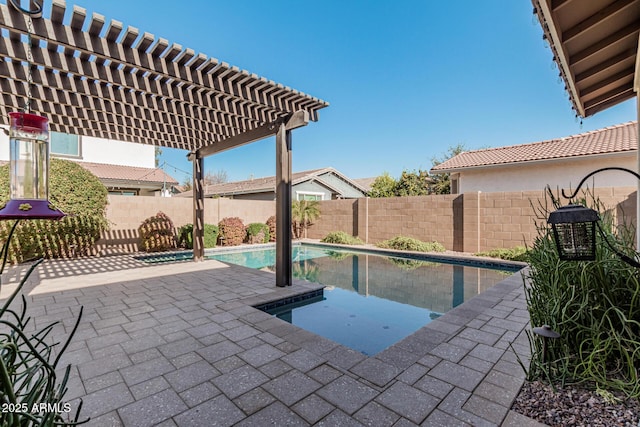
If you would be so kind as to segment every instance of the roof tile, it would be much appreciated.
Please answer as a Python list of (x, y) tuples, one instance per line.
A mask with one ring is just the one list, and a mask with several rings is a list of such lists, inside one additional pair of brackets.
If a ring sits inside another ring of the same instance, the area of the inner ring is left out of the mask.
[(179, 184), (174, 178), (167, 174), (160, 168), (152, 168), (125, 166), (110, 164), (105, 164), (86, 162), (77, 162), (82, 166), (94, 174), (100, 179), (104, 179), (124, 181), (151, 183), (166, 183), (170, 185)]
[(431, 172), (448, 172), (460, 169), (483, 166), (505, 164), (593, 155), (633, 151), (638, 150), (638, 143), (637, 122), (633, 121), (563, 138), (533, 143), (477, 150), (462, 153), (432, 168)]

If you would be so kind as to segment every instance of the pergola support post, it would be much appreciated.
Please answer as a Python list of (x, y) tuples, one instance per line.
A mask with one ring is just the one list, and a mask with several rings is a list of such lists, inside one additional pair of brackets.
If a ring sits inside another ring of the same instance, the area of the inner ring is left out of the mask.
[(193, 261), (204, 261), (204, 190), (203, 186), (204, 182), (204, 176), (203, 172), (204, 166), (204, 159), (196, 153), (190, 153), (188, 157), (192, 162), (193, 170), (193, 181), (192, 185), (193, 199)]
[(292, 178), (291, 163), (292, 155), (291, 132), (284, 123), (279, 125), (276, 135), (276, 287), (292, 286), (292, 240), (291, 217), (291, 184)]

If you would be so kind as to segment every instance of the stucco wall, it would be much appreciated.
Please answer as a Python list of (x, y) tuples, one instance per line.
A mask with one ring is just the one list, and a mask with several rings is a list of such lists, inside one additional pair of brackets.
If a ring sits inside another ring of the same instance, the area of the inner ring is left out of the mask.
[[(149, 145), (102, 139), (91, 137), (81, 137), (82, 155), (80, 161), (108, 164), (154, 168), (155, 162), (154, 147)], [(2, 132), (0, 132), (0, 160), (9, 161), (9, 138)]]
[[(546, 217), (539, 218), (538, 208), (546, 203), (544, 191), (538, 190), (516, 192), (468, 193), (461, 195), (424, 196), (389, 198), (369, 198), (320, 202), (321, 216), (308, 230), (308, 238), (321, 238), (333, 231), (343, 231), (356, 236), (369, 243), (375, 243), (400, 235), (412, 237), (425, 241), (438, 241), (450, 250), (469, 252), (484, 251), (499, 248), (509, 248), (525, 244), (531, 244), (537, 235), (536, 222), (546, 224)], [(598, 188), (595, 193), (607, 211), (614, 215), (618, 223), (635, 223), (636, 207), (636, 192), (634, 187)]]
[(150, 145), (101, 139), (92, 137), (82, 137), (82, 161), (98, 163), (151, 168), (155, 168), (155, 147)]
[[(97, 251), (102, 252), (114, 250), (136, 251), (139, 238), (137, 230), (143, 220), (162, 211), (171, 218), (176, 228), (193, 221), (193, 203), (191, 198), (177, 198), (146, 197), (142, 196), (136, 197), (127, 196), (109, 195), (109, 204), (107, 208), (107, 218), (111, 225), (111, 229), (104, 233), (97, 245)], [(246, 225), (253, 222), (266, 222), (268, 217), (275, 214), (275, 201), (254, 201), (220, 198), (216, 199), (204, 199), (204, 205), (205, 223), (216, 224), (224, 217), (240, 217)]]
[[(605, 167), (615, 166), (637, 170), (635, 152), (632, 154), (583, 157), (579, 160), (575, 159), (546, 162), (533, 162), (516, 166), (501, 166), (485, 167), (475, 170), (467, 170), (460, 173), (459, 178), (459, 194), (473, 192), (526, 191), (542, 189), (549, 185), (553, 188), (575, 188), (582, 178), (592, 171)], [(622, 172), (612, 172), (608, 171), (597, 174), (588, 182), (591, 187), (618, 187), (635, 186), (637, 181), (632, 175)]]

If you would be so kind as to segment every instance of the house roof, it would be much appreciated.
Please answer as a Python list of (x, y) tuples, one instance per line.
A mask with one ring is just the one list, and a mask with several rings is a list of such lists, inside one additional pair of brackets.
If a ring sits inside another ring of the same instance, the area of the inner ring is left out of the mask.
[[(265, 177), (219, 184), (205, 185), (204, 191), (205, 197), (220, 196), (227, 196), (243, 194), (270, 192), (274, 192), (276, 185), (276, 176)], [(292, 185), (311, 180), (317, 180), (334, 191), (340, 192), (322, 179), (322, 175), (330, 172), (337, 175), (361, 191), (366, 192), (366, 189), (359, 184), (343, 175), (333, 168), (329, 167), (327, 168), (317, 169), (292, 173)], [(192, 190), (179, 194), (183, 197), (192, 197)]]
[(378, 177), (368, 177), (366, 178), (361, 178), (353, 179), (351, 180), (355, 182), (358, 184), (368, 192), (372, 189), (370, 188), (377, 178)]
[[(634, 96), (634, 75), (638, 60), (637, 56), (640, 27), (640, 0), (532, 0), (534, 12), (541, 24), (544, 33), (543, 38), (549, 43), (554, 60), (557, 64), (577, 115), (587, 117)], [(635, 82), (636, 90), (639, 83)]]
[(493, 165), (507, 164), (595, 155), (599, 155), (637, 151), (638, 144), (637, 122), (634, 121), (576, 135), (562, 138), (533, 143), (485, 149), (466, 152), (461, 153), (431, 169), (432, 173), (448, 173), (462, 169)]
[[(171, 176), (167, 174), (160, 168), (150, 168), (125, 166), (110, 164), (103, 164), (88, 162), (76, 162), (91, 172), (100, 180), (104, 183), (104, 181), (109, 181), (128, 182), (132, 184), (157, 184), (161, 185), (165, 183), (172, 186), (178, 185), (178, 181)], [(0, 160), (0, 166), (9, 162)]]
[(93, 163), (89, 162), (77, 162), (82, 166), (91, 172), (102, 181), (123, 181), (132, 183), (159, 184), (177, 185), (179, 182), (159, 168), (150, 168)]

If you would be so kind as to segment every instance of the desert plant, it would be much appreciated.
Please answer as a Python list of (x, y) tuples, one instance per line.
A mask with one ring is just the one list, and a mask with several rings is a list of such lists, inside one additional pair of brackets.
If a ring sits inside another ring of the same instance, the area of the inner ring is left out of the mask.
[(335, 231), (337, 232), (332, 232), (327, 235), (320, 241), (324, 243), (336, 244), (357, 245), (361, 245), (365, 243), (357, 237), (352, 236), (347, 233), (343, 231)]
[[(50, 201), (68, 215), (59, 221), (39, 220), (21, 221), (16, 228), (14, 236), (10, 241), (8, 259), (15, 263), (41, 257), (53, 258), (90, 253), (95, 243), (100, 237), (101, 232), (108, 228), (106, 217), (107, 191), (103, 184), (90, 172), (75, 162), (53, 158), (50, 162), (49, 182), (50, 192)], [(0, 166), (0, 206), (9, 201), (9, 165)], [(7, 240), (11, 225), (6, 221), (0, 221), (0, 240)]]
[(262, 223), (250, 223), (246, 228), (247, 241), (252, 244), (265, 243), (269, 242), (270, 238), (269, 231), (269, 225)]
[(271, 242), (275, 242), (276, 240), (276, 218), (275, 216), (271, 216), (267, 219), (266, 223), (269, 228), (269, 241)]
[(211, 248), (216, 247), (218, 238), (219, 232), (218, 226), (213, 224), (204, 224), (204, 248)]
[[(177, 234), (177, 244), (179, 247), (183, 247), (187, 249), (193, 249), (193, 224), (187, 224), (180, 227)], [(212, 248), (216, 246), (219, 232), (217, 226), (213, 224), (204, 224), (204, 248)]]
[[(0, 403), (2, 410), (0, 417), (0, 426), (63, 426), (80, 424), (79, 419), (82, 402), (77, 408), (74, 419), (67, 419), (61, 414), (71, 411), (71, 405), (63, 401), (71, 369), (70, 364), (61, 371), (58, 366), (61, 358), (68, 346), (78, 327), (83, 311), (81, 306), (78, 317), (65, 343), (54, 351), (60, 343), (50, 343), (52, 332), (59, 322), (54, 322), (35, 332), (26, 332), (32, 330), (31, 317), (27, 317), (27, 299), (22, 295), (22, 307), (18, 312), (11, 305), (21, 291), (33, 271), (41, 263), (42, 258), (31, 266), (15, 290), (0, 308), (0, 389)], [(2, 255), (7, 253), (8, 245), (4, 245)], [(0, 274), (4, 267), (3, 263)]]
[(174, 225), (170, 218), (162, 212), (158, 212), (155, 216), (150, 217), (144, 220), (138, 229), (142, 249), (147, 252), (159, 252), (177, 248)]
[(246, 235), (245, 227), (241, 219), (237, 217), (228, 217), (223, 219), (218, 223), (219, 233), (219, 239), (222, 246), (236, 246), (242, 244)]
[(292, 230), (293, 238), (300, 239), (304, 234), (306, 237), (306, 231), (310, 225), (312, 225), (315, 220), (320, 217), (319, 201), (300, 200), (292, 202)]
[[(560, 206), (558, 198), (549, 190), (545, 202), (535, 206), (538, 234), (529, 252), (529, 286), (524, 287), (532, 326), (549, 325), (561, 335), (558, 339), (548, 340), (546, 353), (542, 341), (539, 337), (529, 334), (532, 352), (527, 379), (546, 379), (553, 383), (581, 383), (603, 389), (617, 389), (636, 399), (640, 396), (640, 272), (621, 260), (604, 240), (603, 235), (617, 248), (628, 255), (633, 256), (633, 232), (625, 226), (615, 226), (612, 216), (605, 213), (600, 223), (603, 234), (597, 234), (597, 248), (595, 261), (560, 261), (547, 220), (550, 211)], [(588, 191), (582, 199), (573, 201), (603, 212), (603, 205)]]
[(443, 252), (446, 250), (443, 245), (437, 242), (424, 242), (414, 238), (403, 236), (396, 236), (394, 238), (377, 243), (376, 246), (389, 249), (410, 251), (427, 252)]
[(518, 246), (510, 249), (500, 248), (476, 253), (473, 255), (479, 256), (483, 256), (502, 259), (507, 260), (527, 262), (527, 249), (523, 246)]

